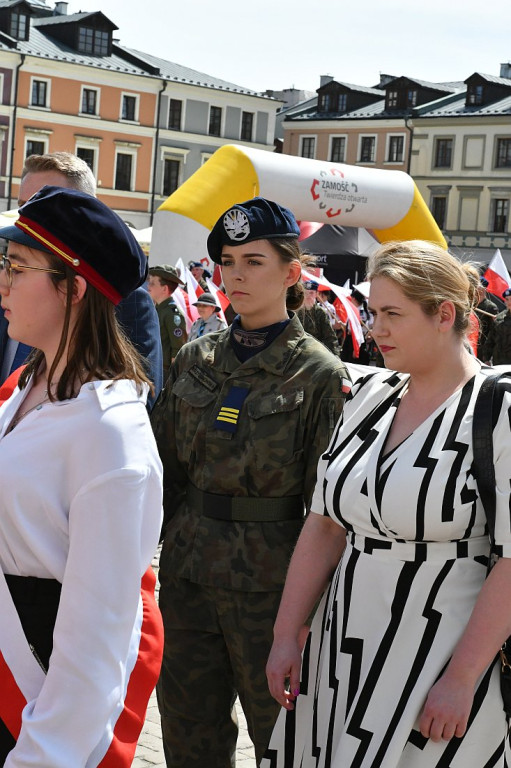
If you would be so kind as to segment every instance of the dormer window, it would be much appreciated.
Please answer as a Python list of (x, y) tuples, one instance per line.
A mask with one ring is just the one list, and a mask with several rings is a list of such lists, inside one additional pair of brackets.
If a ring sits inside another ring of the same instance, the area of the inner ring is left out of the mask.
[(29, 24), (29, 18), (27, 14), (20, 11), (13, 10), (11, 13), (9, 31), (10, 36), (19, 40), (28, 40)]
[(398, 105), (398, 91), (396, 90), (390, 90), (392, 91), (388, 91), (387, 100), (387, 107), (390, 108), (396, 108)]
[(80, 27), (79, 32), (79, 39), (78, 43), (80, 52), (96, 55), (109, 55), (110, 36), (109, 32), (87, 27)]
[(473, 84), (469, 86), (467, 93), (467, 105), (481, 105), (483, 102), (483, 84)]
[(407, 106), (410, 107), (415, 107), (417, 103), (417, 90), (415, 89), (413, 90), (408, 90), (407, 95)]

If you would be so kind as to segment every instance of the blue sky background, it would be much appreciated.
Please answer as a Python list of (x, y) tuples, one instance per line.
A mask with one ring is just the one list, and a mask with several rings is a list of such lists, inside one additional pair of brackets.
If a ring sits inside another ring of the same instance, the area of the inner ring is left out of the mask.
[(463, 80), (476, 71), (499, 76), (501, 62), (511, 62), (511, 0), (430, 0), (426, 2), (407, 0), (360, 0), (351, 4), (343, 0), (307, 0), (257, 0), (236, 3), (226, 0), (69, 0), (68, 13), (100, 10), (120, 28), (116, 34), (123, 45), (140, 49), (257, 91), (294, 87), (316, 91), (321, 74), (330, 74), (338, 80), (369, 86), (378, 83), (380, 73), (409, 76), (432, 81)]

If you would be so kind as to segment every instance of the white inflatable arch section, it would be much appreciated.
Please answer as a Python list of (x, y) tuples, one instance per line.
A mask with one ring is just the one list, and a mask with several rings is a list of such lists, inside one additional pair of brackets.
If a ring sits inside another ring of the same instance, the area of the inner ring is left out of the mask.
[(149, 260), (151, 265), (166, 263), (175, 264), (180, 257), (185, 264), (190, 260), (198, 260), (209, 266), (206, 242), (208, 234), (222, 213), (232, 205), (259, 195), (273, 200), (291, 209), (298, 220), (366, 228), (381, 242), (419, 238), (435, 242), (446, 248), (445, 240), (411, 177), (404, 172), (345, 165), (268, 152), (237, 145), (224, 145), (162, 204), (155, 215)]

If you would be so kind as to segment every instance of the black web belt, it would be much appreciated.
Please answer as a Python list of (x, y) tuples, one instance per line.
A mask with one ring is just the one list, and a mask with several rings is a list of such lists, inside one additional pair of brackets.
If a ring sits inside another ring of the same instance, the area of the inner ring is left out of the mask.
[(304, 518), (304, 501), (302, 495), (288, 496), (276, 498), (272, 497), (235, 497), (204, 492), (189, 484), (187, 490), (187, 501), (197, 512), (206, 517), (220, 520), (244, 522), (275, 522)]

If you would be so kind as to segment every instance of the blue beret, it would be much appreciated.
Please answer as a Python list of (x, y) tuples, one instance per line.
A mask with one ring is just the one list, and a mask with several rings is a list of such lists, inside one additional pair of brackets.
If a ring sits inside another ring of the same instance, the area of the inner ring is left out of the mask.
[(485, 288), (487, 288), (489, 285), (489, 281), (483, 276), (481, 276), (480, 279), (480, 284)]
[(511, 296), (511, 288), (507, 288), (507, 289), (503, 291), (502, 296), (502, 298), (506, 298), (509, 296)]
[(214, 262), (221, 263), (221, 253), (224, 245), (238, 245), (257, 240), (269, 240), (279, 238), (299, 238), (300, 231), (293, 213), (288, 209), (274, 202), (261, 197), (257, 197), (243, 203), (234, 205), (221, 216), (213, 228), (207, 240), (208, 253)]
[(115, 304), (145, 282), (147, 274), (147, 258), (127, 226), (117, 214), (96, 198), (77, 190), (50, 186), (45, 186), (20, 208), (20, 216), (14, 225), (0, 229), (0, 237), (50, 253), (57, 256)]
[(311, 280), (303, 281), (303, 285), (304, 289), (309, 290), (318, 290), (319, 285), (320, 284), (315, 281)]

